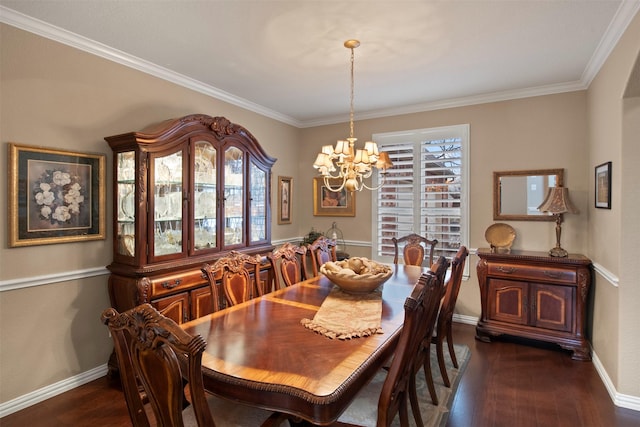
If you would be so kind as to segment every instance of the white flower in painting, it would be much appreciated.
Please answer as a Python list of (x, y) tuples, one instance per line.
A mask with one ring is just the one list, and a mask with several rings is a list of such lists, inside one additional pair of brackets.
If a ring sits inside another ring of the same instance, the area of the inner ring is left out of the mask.
[(36, 194), (35, 197), (36, 203), (39, 205), (46, 205), (48, 206), (52, 204), (55, 198), (53, 192), (49, 191), (44, 191)]
[(53, 174), (53, 181), (56, 185), (63, 186), (67, 184), (71, 183), (71, 177), (69, 173), (60, 171), (54, 171)]
[(52, 212), (50, 207), (46, 205), (41, 208), (40, 213), (44, 218), (48, 219)]
[(33, 194), (34, 200), (38, 208), (41, 219), (49, 220), (53, 223), (58, 222), (62, 223), (67, 222), (74, 216), (78, 216), (81, 211), (81, 206), (84, 202), (84, 196), (82, 191), (82, 187), (79, 182), (79, 177), (63, 170), (46, 170), (35, 183)]
[(84, 201), (84, 196), (81, 195), (80, 191), (81, 187), (78, 183), (74, 183), (69, 189), (67, 193), (64, 196), (65, 203), (70, 204), (74, 204), (78, 205)]
[(64, 222), (70, 219), (71, 217), (69, 210), (67, 206), (60, 206), (56, 207), (55, 211), (52, 216), (53, 218), (54, 219), (60, 222)]

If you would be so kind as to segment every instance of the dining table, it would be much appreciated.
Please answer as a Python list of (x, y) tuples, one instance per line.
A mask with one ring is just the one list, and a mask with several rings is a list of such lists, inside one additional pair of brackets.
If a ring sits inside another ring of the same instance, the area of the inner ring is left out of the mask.
[(328, 425), (336, 421), (358, 393), (385, 364), (393, 354), (404, 320), (404, 303), (422, 274), (429, 270), (423, 267), (391, 264), (392, 276), (376, 291), (381, 293), (381, 332), (348, 339), (330, 338), (304, 326), (302, 319), (313, 319), (328, 295), (336, 293), (335, 285), (323, 274), (183, 324), (183, 329), (190, 334), (202, 336), (207, 343), (202, 359), (203, 382), (207, 391), (224, 398), (269, 410), (290, 415), (292, 419), (316, 425)]

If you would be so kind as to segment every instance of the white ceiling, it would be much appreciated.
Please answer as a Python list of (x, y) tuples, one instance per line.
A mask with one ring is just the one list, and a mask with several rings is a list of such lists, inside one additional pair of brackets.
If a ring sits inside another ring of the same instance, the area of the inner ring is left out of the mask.
[(512, 0), (424, 1), (205, 0), (0, 0), (0, 21), (79, 48), (209, 94), (260, 113), (300, 127), (347, 121), (349, 108), (349, 50), (343, 47), (343, 41), (354, 37), (362, 42), (355, 52), (355, 118), (366, 118), (581, 89), (586, 88), (639, 8), (640, 0)]

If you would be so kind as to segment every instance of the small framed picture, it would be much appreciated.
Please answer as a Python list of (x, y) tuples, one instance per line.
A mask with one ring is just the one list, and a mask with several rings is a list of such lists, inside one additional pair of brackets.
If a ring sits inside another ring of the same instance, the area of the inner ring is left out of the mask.
[(9, 247), (15, 247), (105, 239), (105, 155), (80, 153), (9, 143), (9, 177), (8, 182), (9, 204)]
[(611, 209), (611, 184), (612, 162), (607, 162), (595, 167), (595, 208)]
[[(325, 185), (324, 178), (320, 177), (315, 177), (313, 186), (314, 196), (314, 216), (355, 216), (355, 194), (343, 188), (339, 191), (333, 191)], [(343, 180), (330, 180), (329, 185), (333, 188), (339, 188)]]
[(293, 193), (293, 177), (278, 176), (278, 224), (292, 224), (292, 202), (291, 198)]

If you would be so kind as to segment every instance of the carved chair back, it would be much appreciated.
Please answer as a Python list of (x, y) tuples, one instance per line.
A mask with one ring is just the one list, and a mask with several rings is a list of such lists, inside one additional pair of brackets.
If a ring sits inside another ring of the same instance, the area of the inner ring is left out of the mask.
[(378, 415), (377, 426), (389, 426), (397, 414), (399, 414), (401, 426), (408, 426), (408, 401), (410, 401), (414, 418), (417, 425), (424, 425), (421, 418), (420, 410), (417, 406), (417, 392), (415, 384), (416, 364), (420, 363), (422, 339), (426, 329), (433, 330), (434, 324), (442, 293), (442, 283), (434, 273), (428, 272), (420, 277), (411, 294), (405, 301), (405, 318), (402, 331), (387, 376), (383, 385), (378, 404)]
[(276, 249), (267, 256), (270, 262), (275, 279), (276, 289), (283, 287), (290, 286), (301, 281), (307, 276), (303, 274), (303, 267), (305, 260), (307, 248), (294, 245), (286, 241), (280, 248)]
[(403, 260), (405, 265), (413, 265), (422, 266), (427, 257), (429, 267), (433, 264), (434, 249), (438, 242), (436, 239), (430, 240), (424, 237), (414, 233), (398, 238), (392, 238), (394, 245), (394, 264), (398, 264), (399, 258), (399, 246), (404, 243), (403, 252)]
[(226, 306), (232, 306), (264, 294), (264, 290), (260, 278), (260, 267), (262, 263), (260, 255), (252, 256), (232, 250), (228, 255), (219, 259), (205, 271), (203, 265), (203, 270), (209, 281), (212, 291), (212, 296), (217, 295), (217, 291), (213, 289), (218, 285), (216, 279), (219, 278), (223, 296)]
[[(131, 420), (134, 427), (149, 427), (150, 425), (183, 426), (183, 409), (189, 404), (184, 397), (183, 378), (187, 381), (192, 406), (198, 426), (215, 426), (214, 422), (208, 406), (204, 389), (201, 368), (201, 357), (206, 344), (200, 336), (192, 336), (186, 333), (172, 320), (162, 315), (149, 304), (143, 304), (121, 314), (111, 307), (102, 313), (101, 320), (108, 327), (113, 338), (120, 369), (120, 376)], [(154, 419), (149, 419), (138, 387), (142, 387), (151, 407)]]
[(463, 276), (466, 260), (469, 253), (465, 246), (461, 246), (451, 263), (451, 274), (449, 279), (445, 288), (445, 293), (438, 316), (435, 333), (431, 341), (436, 344), (436, 350), (440, 369), (444, 384), (449, 388), (450, 384), (446, 369), (443, 351), (443, 343), (446, 338), (449, 352), (454, 367), (458, 368), (458, 365), (453, 345), (452, 330), (452, 319)]
[(318, 276), (320, 267), (325, 263), (331, 261), (337, 261), (337, 243), (335, 239), (330, 239), (324, 236), (321, 236), (308, 246), (308, 252), (310, 253), (313, 275), (314, 277)]
[(218, 280), (221, 279), (221, 270), (214, 270), (212, 264), (204, 263), (201, 268), (203, 278), (207, 279), (211, 292), (211, 313), (219, 311), (223, 306), (224, 308), (224, 303), (221, 299), (221, 295), (218, 284)]

